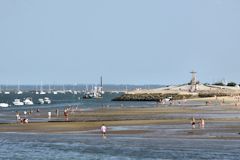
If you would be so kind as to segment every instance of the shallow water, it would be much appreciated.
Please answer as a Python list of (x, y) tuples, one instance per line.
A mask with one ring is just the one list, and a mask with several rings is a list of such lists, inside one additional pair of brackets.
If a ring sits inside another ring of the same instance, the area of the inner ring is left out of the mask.
[[(21, 113), (19, 114), (23, 114), (23, 111), (28, 111), (32, 110), (35, 111), (39, 108), (42, 113), (42, 111), (46, 113), (52, 111), (50, 112), (55, 113), (55, 110), (58, 109), (63, 112), (64, 108), (68, 107), (72, 107), (76, 108), (76, 107), (84, 111), (85, 110), (89, 110), (96, 109), (104, 107), (106, 108), (127, 107), (127, 108), (134, 107), (144, 107), (148, 106), (151, 107), (156, 106), (156, 102), (124, 102), (112, 101), (113, 98), (122, 94), (114, 93), (108, 93), (108, 92), (104, 94), (103, 98), (91, 99), (84, 99), (82, 98), (83, 94), (79, 94), (75, 95), (71, 94), (61, 94), (53, 95), (55, 94), (38, 95), (31, 93), (28, 92), (21, 95), (13, 94), (8, 95), (0, 94), (0, 102), (9, 103), (10, 105), (15, 98), (19, 98), (22, 100), (27, 97), (32, 97), (33, 101), (34, 101), (34, 105), (32, 105), (16, 106), (12, 105), (7, 108), (1, 108), (0, 106), (0, 123), (12, 123), (16, 122), (15, 117), (16, 110), (17, 111)], [(43, 97), (48, 97), (52, 100), (52, 104), (46, 104), (42, 105), (36, 103), (39, 98), (45, 98)], [(31, 122), (40, 121), (48, 121), (47, 114), (46, 114), (46, 118), (40, 119), (31, 119), (31, 117), (30, 116)]]
[(193, 139), (155, 138), (146, 138), (140, 135), (136, 136), (126, 135), (111, 135), (104, 139), (100, 136), (95, 134), (84, 134), (80, 133), (64, 134), (32, 134), (10, 133), (1, 133), (0, 138), (1, 147), (0, 150), (0, 159), (40, 159), (48, 160), (55, 159), (124, 159), (175, 159), (179, 160), (184, 159), (222, 159), (235, 160), (239, 158), (239, 153), (240, 141), (222, 140)]
[[(47, 160), (58, 159), (85, 159), (111, 159), (115, 160), (124, 159), (134, 160), (145, 159), (174, 159), (178, 160), (193, 159), (221, 159), (234, 160), (239, 159), (240, 151), (240, 140), (199, 139), (191, 137), (191, 139), (181, 138), (169, 138), (175, 136), (176, 132), (180, 131), (184, 128), (191, 128), (190, 124), (186, 124), (182, 125), (177, 125), (141, 126), (140, 129), (157, 132), (144, 134), (124, 135), (110, 135), (105, 139), (100, 136), (102, 135), (94, 134), (98, 131), (84, 132), (76, 132), (61, 134), (18, 133), (0, 133), (0, 159), (18, 160), (27, 159)], [(119, 106), (128, 107), (155, 106), (156, 102), (112, 102), (110, 98), (114, 95), (110, 95), (102, 99), (78, 100), (73, 98), (65, 97), (66, 101), (58, 101), (58, 97), (51, 97), (54, 103), (50, 105), (21, 106), (21, 107), (12, 106), (8, 108), (1, 109), (0, 122), (15, 122), (15, 110), (21, 111), (33, 108), (39, 108), (47, 110), (52, 110), (55, 108), (64, 108), (67, 104), (78, 105), (85, 109), (90, 108), (96, 108), (109, 105), (111, 107)], [(235, 113), (233, 114), (202, 114), (198, 116), (206, 118), (215, 116), (228, 117), (239, 117), (239, 115)], [(118, 126), (110, 128), (112, 131), (119, 130), (139, 130), (139, 126)], [(182, 116), (179, 114), (170, 114), (173, 118)], [(192, 114), (182, 114), (183, 117), (192, 117)], [(212, 127), (218, 127), (219, 124), (211, 124)], [(43, 121), (48, 119), (34, 119), (37, 121)], [(207, 122), (206, 127), (211, 125)], [(239, 124), (233, 124), (237, 126)]]

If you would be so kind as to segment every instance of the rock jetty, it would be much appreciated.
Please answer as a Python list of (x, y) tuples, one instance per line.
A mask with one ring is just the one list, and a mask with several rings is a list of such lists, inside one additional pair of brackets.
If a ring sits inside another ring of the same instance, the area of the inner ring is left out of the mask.
[(238, 87), (220, 86), (214, 85), (210, 85), (198, 84), (195, 91), (192, 90), (192, 85), (186, 85), (170, 86), (166, 87), (148, 90), (144, 89), (140, 89), (129, 92), (124, 94), (119, 97), (114, 98), (113, 101), (161, 101), (164, 99), (179, 100), (183, 99), (196, 98), (213, 97), (218, 96), (216, 97), (227, 96), (233, 96), (240, 95), (240, 88)]

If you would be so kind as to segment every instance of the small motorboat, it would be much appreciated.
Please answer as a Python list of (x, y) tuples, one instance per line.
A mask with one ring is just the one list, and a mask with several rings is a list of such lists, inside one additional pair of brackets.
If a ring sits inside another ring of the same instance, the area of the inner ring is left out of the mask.
[(23, 101), (25, 105), (33, 105), (34, 104), (31, 98), (27, 98)]
[(24, 105), (24, 103), (23, 101), (22, 103), (20, 99), (15, 99), (13, 102), (14, 105), (16, 106), (20, 106)]
[(47, 97), (44, 98), (44, 103), (46, 104), (50, 104), (51, 102), (51, 100)]
[(5, 107), (9, 107), (9, 104), (5, 103), (0, 103), (0, 107), (7, 108)]
[(39, 104), (44, 104), (44, 99), (40, 98), (38, 100)]

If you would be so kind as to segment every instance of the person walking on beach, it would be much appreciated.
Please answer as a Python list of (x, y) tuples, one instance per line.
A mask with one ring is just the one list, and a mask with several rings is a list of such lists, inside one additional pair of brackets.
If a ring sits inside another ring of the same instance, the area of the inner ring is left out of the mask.
[(16, 112), (16, 122), (18, 123), (20, 120), (21, 119), (20, 116), (19, 112)]
[(24, 116), (26, 119), (27, 111), (22, 112), (24, 113)]
[(200, 123), (201, 129), (204, 129), (205, 125), (205, 120), (204, 119), (200, 119)]
[(101, 127), (101, 132), (103, 137), (107, 137), (106, 136), (107, 127), (103, 124)]
[(193, 130), (195, 127), (195, 123), (196, 125), (195, 118), (193, 117), (191, 122), (192, 128)]
[(64, 111), (65, 122), (66, 121), (68, 121), (68, 112), (66, 108)]

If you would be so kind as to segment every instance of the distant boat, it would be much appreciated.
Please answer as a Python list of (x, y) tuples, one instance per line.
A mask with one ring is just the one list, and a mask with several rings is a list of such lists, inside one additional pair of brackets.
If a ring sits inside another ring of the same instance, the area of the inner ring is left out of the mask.
[(44, 98), (44, 103), (49, 104), (51, 103), (51, 100), (47, 97)]
[(104, 93), (103, 89), (102, 76), (100, 78), (100, 87), (97, 86), (93, 87), (92, 85), (92, 89), (89, 93), (88, 88), (86, 84), (86, 89), (85, 89), (83, 97), (84, 99), (97, 98), (102, 98)]
[(57, 91), (53, 91), (53, 94), (56, 95), (59, 93)]
[(23, 92), (19, 90), (17, 93), (17, 94), (21, 95), (19, 94), (23, 94)]
[(43, 95), (47, 93), (43, 91), (42, 83), (41, 81), (40, 92), (39, 94)]
[(89, 91), (85, 91), (83, 97), (85, 99), (97, 98), (101, 98), (102, 97), (102, 93), (100, 92), (99, 87), (95, 86), (89, 93)]
[(20, 86), (18, 81), (18, 89), (17, 94), (22, 94), (24, 93), (20, 90)]
[(52, 93), (51, 87), (49, 83), (49, 88), (47, 93), (50, 94)]
[(47, 93), (43, 91), (39, 91), (41, 92), (38, 94), (44, 95)]
[(9, 104), (5, 103), (0, 103), (0, 107), (7, 108), (5, 107), (9, 107)]
[(36, 84), (35, 91), (36, 89), (35, 94), (39, 95), (37, 94), (39, 94), (38, 87)]
[(44, 104), (44, 99), (40, 98), (38, 100), (39, 104)]
[(77, 91), (73, 91), (73, 95), (74, 93), (75, 95), (79, 93)]
[(58, 93), (65, 94), (66, 94), (65, 86), (64, 84), (61, 92), (61, 90), (59, 91), (58, 92)]
[(91, 92), (86, 92), (85, 90), (83, 97), (85, 99), (90, 99), (94, 97), (94, 94)]
[(24, 102), (21, 102), (20, 99), (15, 99), (13, 102), (13, 104), (17, 106), (21, 106), (24, 105)]
[(33, 105), (34, 104), (31, 98), (27, 98), (23, 101), (25, 105)]
[(65, 94), (67, 92), (64, 90), (59, 90), (55, 92), (62, 94)]
[(7, 88), (8, 88), (6, 84), (6, 89), (5, 88), (6, 92), (5, 90), (4, 94), (10, 94), (10, 92), (6, 90), (8, 90)]

